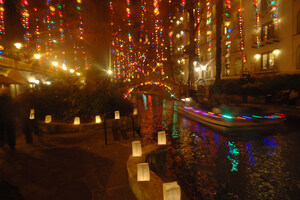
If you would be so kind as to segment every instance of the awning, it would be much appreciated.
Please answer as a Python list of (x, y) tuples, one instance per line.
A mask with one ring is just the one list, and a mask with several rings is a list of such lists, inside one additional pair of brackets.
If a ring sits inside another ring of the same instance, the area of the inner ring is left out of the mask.
[(18, 82), (20, 83), (18, 84), (29, 84), (29, 82), (22, 76), (18, 70), (12, 69), (14, 70), (12, 70), (8, 73), (7, 77)]
[(5, 76), (1, 74), (0, 75), (0, 84), (23, 84), (19, 82)]

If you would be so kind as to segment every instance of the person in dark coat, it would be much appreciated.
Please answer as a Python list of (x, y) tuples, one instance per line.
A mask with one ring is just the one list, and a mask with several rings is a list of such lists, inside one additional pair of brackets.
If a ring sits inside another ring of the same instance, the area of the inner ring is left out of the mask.
[(16, 131), (14, 115), (14, 108), (13, 101), (10, 95), (10, 92), (8, 88), (2, 88), (0, 92), (0, 142), (0, 146), (4, 146), (6, 138), (8, 145), (9, 145), (11, 150), (15, 150), (16, 140)]

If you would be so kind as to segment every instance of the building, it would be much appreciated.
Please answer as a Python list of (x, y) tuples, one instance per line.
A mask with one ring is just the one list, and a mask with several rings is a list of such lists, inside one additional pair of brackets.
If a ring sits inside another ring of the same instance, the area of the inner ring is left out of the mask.
[(7, 76), (11, 70), (18, 70), (22, 76), (26, 78), (28, 82), (35, 84), (39, 82), (49, 83), (48, 79), (54, 79), (48, 77), (60, 77), (66, 74), (83, 77), (82, 76), (89, 67), (84, 28), (86, 12), (84, 8), (86, 4), (83, 0), (70, 1), (66, 0), (0, 0), (0, 73)]
[[(231, 0), (224, 0), (223, 14), (222, 53), (222, 79), (226, 79), (239, 78), (247, 73), (257, 77), (269, 75), (292, 74), (300, 72), (300, 34), (300, 6), (300, 2), (296, 0)], [(195, 51), (196, 55), (193, 62), (195, 63), (195, 85), (207, 85), (213, 83), (215, 75), (216, 55), (216, 20), (218, 16), (216, 10), (216, 1), (208, 0), (195, 0), (194, 7), (194, 24), (200, 24), (194, 38), (196, 44)], [(190, 45), (184, 37), (189, 37), (189, 34), (178, 36), (182, 42), (174, 46), (174, 50), (185, 51), (184, 48)], [(174, 20), (175, 24), (178, 20), (183, 32), (191, 17), (187, 16), (182, 16), (177, 14)], [(184, 79), (186, 83), (188, 77), (185, 73), (189, 71), (188, 65), (186, 63), (183, 70), (185, 74)], [(182, 65), (180, 56), (176, 56), (180, 65)], [(180, 22), (180, 17), (183, 17), (184, 21)], [(185, 57), (184, 62), (190, 62)], [(173, 26), (173, 30), (177, 30), (176, 26)]]

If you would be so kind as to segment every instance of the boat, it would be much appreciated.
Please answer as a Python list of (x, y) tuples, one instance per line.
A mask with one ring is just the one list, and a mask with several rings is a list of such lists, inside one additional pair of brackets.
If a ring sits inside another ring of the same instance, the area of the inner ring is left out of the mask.
[(230, 112), (230, 107), (227, 107), (226, 113), (221, 112), (225, 110), (217, 107), (216, 107), (209, 111), (199, 108), (199, 106), (194, 106), (188, 105), (184, 102), (177, 105), (177, 112), (182, 115), (192, 120), (218, 130), (227, 132), (256, 131), (261, 132), (278, 130), (279, 127), (282, 127), (283, 123), (286, 119), (285, 114), (281, 113), (275, 113), (265, 112), (262, 110), (251, 112), (244, 112), (248, 109), (241, 109), (243, 107), (240, 107), (240, 112)]

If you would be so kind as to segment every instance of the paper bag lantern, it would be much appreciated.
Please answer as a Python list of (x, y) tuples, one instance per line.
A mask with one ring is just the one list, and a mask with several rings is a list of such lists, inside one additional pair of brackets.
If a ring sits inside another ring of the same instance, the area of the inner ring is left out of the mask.
[(147, 163), (140, 163), (138, 164), (137, 165), (137, 181), (150, 181), (150, 177), (149, 164)]
[(167, 200), (180, 200), (181, 198), (181, 191), (180, 187), (177, 183), (176, 180), (175, 182), (165, 183), (163, 185), (163, 194), (164, 198), (162, 199)]
[(119, 111), (115, 111), (115, 119), (120, 119), (120, 112)]
[(132, 156), (135, 157), (141, 157), (142, 155), (141, 142), (139, 141), (133, 141), (132, 144)]
[(80, 118), (79, 117), (75, 117), (74, 121), (74, 125), (80, 125)]
[(51, 123), (52, 121), (52, 116), (50, 115), (46, 115), (45, 119), (45, 123)]
[(158, 134), (158, 145), (166, 145), (166, 135), (165, 131), (159, 131)]
[(30, 117), (29, 115), (30, 120), (33, 120), (35, 118), (35, 114), (34, 113), (30, 113)]
[(138, 113), (138, 112), (137, 108), (134, 108), (133, 113), (133, 115), (137, 115)]
[(35, 110), (34, 109), (30, 109), (30, 114), (29, 119), (33, 120), (34, 118), (35, 120)]
[(95, 123), (100, 124), (102, 121), (100, 116), (98, 114), (95, 118)]

